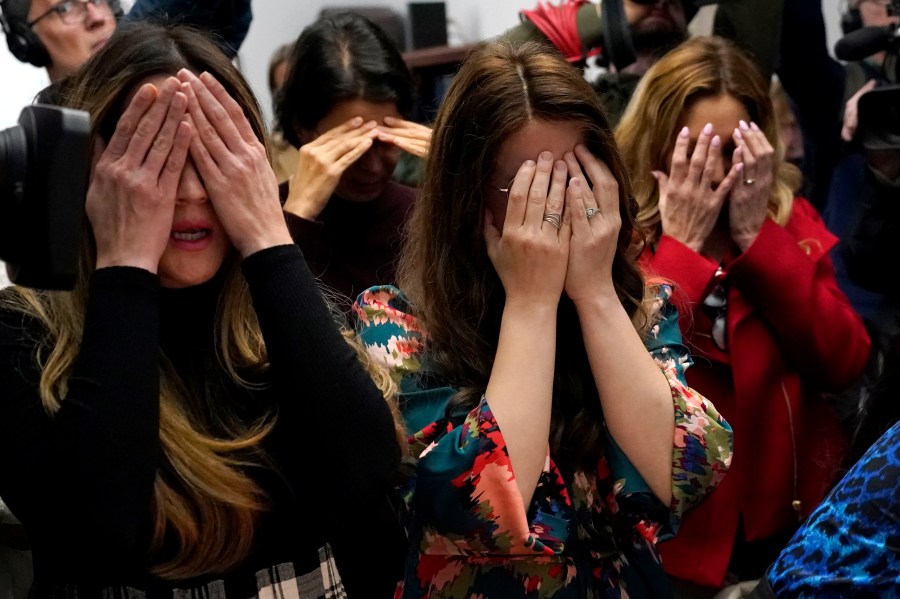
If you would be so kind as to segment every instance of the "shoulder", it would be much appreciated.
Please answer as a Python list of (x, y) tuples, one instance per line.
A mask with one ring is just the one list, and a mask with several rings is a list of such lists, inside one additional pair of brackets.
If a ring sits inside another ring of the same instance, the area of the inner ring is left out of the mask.
[(819, 213), (807, 200), (799, 196), (794, 198), (790, 216), (785, 228), (797, 241), (803, 251), (815, 261), (829, 252), (838, 242), (838, 238), (827, 229)]

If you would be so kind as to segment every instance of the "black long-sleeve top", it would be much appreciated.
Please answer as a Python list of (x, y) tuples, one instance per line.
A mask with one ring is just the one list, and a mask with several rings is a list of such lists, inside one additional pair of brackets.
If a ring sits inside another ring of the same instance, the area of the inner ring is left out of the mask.
[[(0, 313), (0, 495), (25, 526), (33, 552), (36, 588), (59, 596), (59, 585), (76, 584), (82, 597), (98, 586), (126, 586), (146, 591), (149, 596), (171, 596), (171, 590), (222, 579), (227, 596), (256, 595), (256, 572), (278, 564), (293, 563), (298, 573), (318, 571), (320, 549), (327, 542), (340, 545), (361, 536), (370, 506), (381, 506), (399, 458), (392, 418), (384, 399), (339, 332), (297, 247), (292, 245), (265, 249), (245, 259), (242, 265), (264, 338), (271, 366), (267, 388), (251, 391), (215, 374), (213, 348), (214, 314), (221, 284), (220, 276), (199, 287), (181, 290), (160, 289), (158, 278), (144, 269), (125, 267), (100, 268), (91, 279), (82, 343), (60, 409), (53, 418), (44, 411), (38, 392), (40, 369), (34, 355), (43, 333), (40, 323), (8, 309)], [(269, 495), (270, 507), (261, 520), (250, 556), (234, 571), (220, 577), (174, 583), (160, 581), (147, 574), (153, 488), (160, 457), (159, 426), (159, 371), (161, 355), (170, 361), (191, 389), (207, 395), (202, 401), (227, 401), (250, 416), (277, 411), (276, 425), (262, 445), (275, 467), (255, 469), (252, 474)], [(337, 546), (338, 566), (345, 576), (364, 564), (342, 561)], [(226, 383), (206, 384), (217, 378)]]

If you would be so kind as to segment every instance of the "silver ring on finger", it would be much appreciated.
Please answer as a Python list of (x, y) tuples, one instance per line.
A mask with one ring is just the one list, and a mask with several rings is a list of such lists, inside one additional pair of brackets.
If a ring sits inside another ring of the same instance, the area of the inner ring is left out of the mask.
[(599, 209), (592, 207), (585, 209), (586, 216), (588, 220), (591, 220), (595, 215), (599, 213)]
[(746, 185), (752, 185), (755, 183), (755, 179), (751, 178), (747, 178), (742, 182)]
[(549, 223), (559, 230), (561, 226), (561, 214), (557, 212), (546, 212), (543, 217), (543, 221)]

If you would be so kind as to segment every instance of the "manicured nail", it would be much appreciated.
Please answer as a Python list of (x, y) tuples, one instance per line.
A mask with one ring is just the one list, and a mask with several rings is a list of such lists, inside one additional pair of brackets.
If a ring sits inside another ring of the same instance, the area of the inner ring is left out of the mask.
[(358, 116), (359, 117), (354, 117), (351, 121), (351, 125), (358, 126), (362, 124), (363, 120), (363, 118)]
[(744, 131), (748, 131), (749, 130), (749, 126), (748, 125), (744, 120), (741, 120), (739, 121), (740, 129)]
[(751, 121), (750, 126), (753, 131), (760, 131), (759, 127), (755, 124), (757, 123)]
[(742, 140), (742, 133), (739, 128), (735, 128), (734, 131), (734, 136), (736, 140)]
[(656, 170), (652, 171), (651, 170), (651, 175), (655, 178), (653, 179), (659, 180), (661, 173), (658, 171), (654, 171)]
[(704, 135), (708, 136), (712, 134), (713, 130), (713, 127), (711, 123), (707, 123), (702, 130)]
[(684, 138), (688, 138), (690, 134), (688, 126), (684, 126), (680, 132), (680, 137)]
[(712, 138), (711, 143), (712, 147), (719, 147), (721, 144), (721, 140), (720, 136), (716, 135)]
[(743, 164), (742, 162), (735, 165), (735, 168), (737, 172), (742, 172), (744, 168), (744, 162)]

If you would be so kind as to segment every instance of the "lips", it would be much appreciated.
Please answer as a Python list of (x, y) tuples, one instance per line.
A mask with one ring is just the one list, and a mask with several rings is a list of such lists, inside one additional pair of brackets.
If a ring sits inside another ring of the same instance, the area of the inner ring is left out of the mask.
[(209, 246), (212, 240), (214, 231), (210, 223), (203, 221), (197, 221), (193, 222), (185, 221), (181, 221), (173, 225), (170, 235), (170, 241), (176, 248), (192, 251), (200, 250)]

